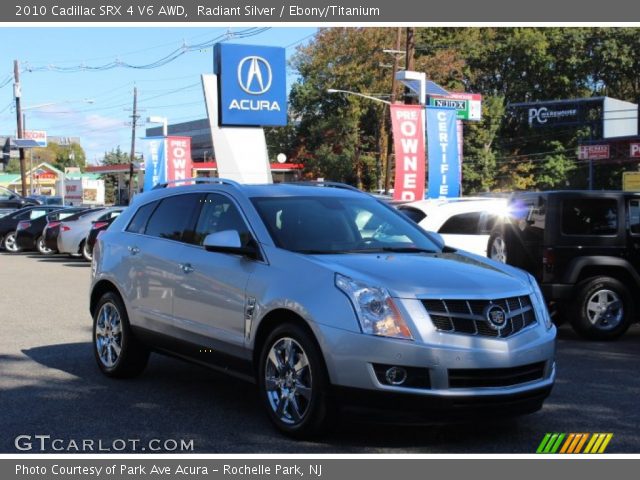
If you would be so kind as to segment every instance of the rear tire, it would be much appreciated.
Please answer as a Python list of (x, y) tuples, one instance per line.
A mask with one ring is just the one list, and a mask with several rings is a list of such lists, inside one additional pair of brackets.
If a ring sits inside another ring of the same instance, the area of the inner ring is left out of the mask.
[(85, 260), (89, 262), (92, 262), (92, 253), (93, 252), (89, 251), (89, 247), (87, 241), (83, 241), (82, 250), (82, 255)]
[(487, 257), (495, 261), (502, 263), (508, 263), (509, 258), (506, 240), (502, 229), (492, 231), (489, 238), (487, 246)]
[(604, 341), (616, 339), (625, 333), (635, 318), (634, 302), (630, 291), (623, 283), (612, 277), (601, 276), (586, 279), (577, 286), (577, 295), (575, 299), (573, 311), (570, 320), (575, 331), (587, 339)]
[(137, 376), (144, 370), (147, 364), (150, 352), (146, 346), (139, 342), (132, 332), (125, 307), (119, 295), (113, 292), (107, 292), (100, 299), (95, 309), (93, 317), (93, 344), (94, 356), (101, 371), (107, 376), (117, 378), (129, 378)]
[(40, 236), (36, 241), (36, 248), (40, 254), (45, 255), (49, 255), (53, 253), (54, 253), (54, 251), (46, 246), (45, 241), (43, 236)]
[(329, 382), (322, 354), (311, 334), (297, 325), (288, 323), (279, 326), (270, 333), (263, 345), (260, 353), (257, 383), (262, 401), (272, 422), (281, 432), (296, 438), (307, 438), (319, 435), (327, 428), (332, 416), (332, 410), (329, 395)]

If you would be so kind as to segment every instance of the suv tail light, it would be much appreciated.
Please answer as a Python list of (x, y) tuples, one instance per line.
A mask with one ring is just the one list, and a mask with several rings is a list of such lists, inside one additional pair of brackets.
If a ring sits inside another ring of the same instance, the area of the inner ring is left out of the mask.
[(109, 222), (99, 221), (93, 223), (91, 228), (95, 230), (95, 229), (99, 229), (109, 225)]
[(70, 228), (69, 226), (65, 224), (61, 224), (60, 230), (63, 231), (69, 231), (71, 230), (71, 226)]
[(57, 227), (62, 223), (59, 221), (52, 221), (47, 223), (46, 228), (53, 228)]
[(17, 226), (17, 230), (23, 230), (28, 228), (31, 226), (31, 222), (29, 221), (20, 221)]

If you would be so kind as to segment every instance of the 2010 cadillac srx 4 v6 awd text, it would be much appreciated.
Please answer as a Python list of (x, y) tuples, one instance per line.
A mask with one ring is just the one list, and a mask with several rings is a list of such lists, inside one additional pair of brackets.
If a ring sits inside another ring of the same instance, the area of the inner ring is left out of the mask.
[(318, 433), (334, 415), (364, 410), (391, 415), (409, 413), (430, 418), (452, 413), (513, 415), (538, 411), (555, 381), (555, 331), (535, 279), (522, 270), (445, 246), (439, 236), (425, 231), (395, 209), (344, 184), (304, 184), (245, 185), (214, 178), (208, 182), (156, 189), (139, 196), (98, 239), (94, 252), (90, 306), (93, 319), (93, 343), (98, 366), (109, 377), (131, 377), (142, 372), (153, 350), (215, 367), (254, 381), (271, 420), (283, 432), (300, 437)]

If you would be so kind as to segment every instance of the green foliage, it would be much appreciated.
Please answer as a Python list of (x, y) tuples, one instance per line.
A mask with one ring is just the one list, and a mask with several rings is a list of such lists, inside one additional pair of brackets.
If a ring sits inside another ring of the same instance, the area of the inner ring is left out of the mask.
[(78, 167), (83, 171), (86, 163), (86, 155), (81, 146), (77, 143), (72, 143), (69, 145), (60, 145), (54, 142), (49, 142), (46, 148), (37, 148), (33, 149), (32, 153), (34, 161), (42, 161), (48, 163), (62, 171), (67, 167)]
[(11, 159), (10, 159), (6, 166), (4, 171), (5, 173), (18, 174), (20, 173), (20, 163), (19, 159), (13, 158)]
[[(115, 149), (114, 149), (109, 152), (105, 152), (104, 157), (101, 163), (103, 165), (116, 165), (129, 163), (130, 155), (121, 150), (120, 145)], [(105, 203), (110, 204), (115, 203), (116, 199), (117, 181), (117, 175), (113, 174), (103, 174), (99, 177), (105, 180)]]

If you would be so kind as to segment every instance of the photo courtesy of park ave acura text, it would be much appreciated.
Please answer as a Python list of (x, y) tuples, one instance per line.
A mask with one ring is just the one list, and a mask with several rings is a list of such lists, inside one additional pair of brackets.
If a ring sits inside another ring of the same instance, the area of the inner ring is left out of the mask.
[[(68, 3), (20, 5), (0, 28), (0, 453), (11, 456), (10, 478), (143, 477), (150, 475), (317, 477), (348, 476), (327, 462), (356, 454), (380, 457), (370, 476), (410, 473), (404, 459), (427, 455), (524, 456), (549, 479), (560, 463), (582, 458), (584, 468), (604, 476), (602, 459), (640, 453), (640, 119), (640, 27), (590, 24), (413, 25), (408, 21), (381, 24), (390, 5), (309, 5), (232, 3), (173, 4), (169, 20), (161, 19), (161, 5)], [(226, 454), (265, 454), (254, 462)], [(120, 11), (101, 19), (101, 7)]]

